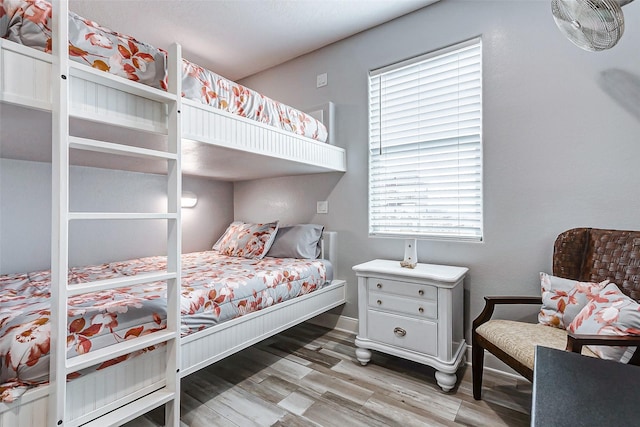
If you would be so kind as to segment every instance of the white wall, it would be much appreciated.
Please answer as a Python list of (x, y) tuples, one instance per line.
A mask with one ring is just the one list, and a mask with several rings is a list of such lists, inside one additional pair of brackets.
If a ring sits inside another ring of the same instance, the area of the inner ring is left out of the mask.
[(327, 200), (332, 190), (344, 174), (336, 173), (306, 175), (300, 176), (268, 179), (255, 181), (234, 182), (234, 209), (235, 219), (250, 222), (266, 222), (277, 220), (283, 225), (302, 223), (317, 223), (324, 224), (326, 219), (324, 214), (316, 215), (316, 202)]
[[(482, 306), (483, 294), (539, 294), (538, 271), (550, 271), (553, 240), (560, 231), (578, 226), (640, 230), (640, 167), (640, 95), (640, 1), (624, 6), (627, 28), (621, 43), (609, 52), (590, 53), (573, 46), (555, 27), (548, 1), (465, 1), (447, 0), (241, 81), (246, 85), (297, 107), (314, 106), (330, 100), (336, 103), (338, 145), (347, 147), (348, 171), (336, 184), (333, 176), (328, 177), (331, 188), (327, 198), (327, 187), (309, 188), (300, 197), (306, 207), (311, 200), (329, 200), (329, 215), (315, 216), (310, 212), (305, 216), (339, 232), (340, 277), (349, 279), (348, 302), (341, 313), (357, 318), (356, 280), (350, 266), (374, 258), (402, 259), (403, 241), (367, 237), (367, 74), (369, 70), (481, 35), (483, 39), (484, 123), (484, 243), (460, 243), (424, 240), (418, 243), (419, 261), (467, 266), (471, 269), (465, 287), (467, 330)], [(282, 210), (277, 201), (288, 201), (292, 194), (299, 194), (300, 177), (241, 184), (235, 188), (235, 212), (251, 211), (250, 207), (261, 206), (260, 217), (274, 217)], [(613, 68), (631, 73), (631, 79), (609, 83), (609, 92), (620, 90), (626, 96), (627, 110), (605, 91), (600, 74)], [(316, 74), (328, 72), (328, 86), (315, 89)], [(526, 315), (522, 311), (504, 314), (517, 319)], [(255, 200), (268, 188), (268, 200)]]
[[(50, 268), (51, 240), (51, 164), (4, 159), (0, 159), (0, 274), (31, 271)], [(161, 212), (166, 208), (166, 176), (82, 167), (72, 167), (70, 177), (70, 207), (72, 211)], [(166, 254), (166, 221), (74, 221), (70, 227), (70, 266), (87, 265), (146, 256)], [(192, 209), (182, 209), (183, 221), (183, 253), (209, 249), (233, 219), (233, 184), (194, 177), (183, 177), (183, 190), (194, 192), (198, 197), (198, 204)]]

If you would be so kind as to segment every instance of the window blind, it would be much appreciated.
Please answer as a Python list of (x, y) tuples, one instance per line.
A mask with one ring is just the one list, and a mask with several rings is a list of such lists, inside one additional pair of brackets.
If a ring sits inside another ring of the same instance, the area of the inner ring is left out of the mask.
[(477, 38), (460, 44), (369, 72), (369, 234), (374, 236), (429, 237), (482, 240), (482, 91), (481, 39)]

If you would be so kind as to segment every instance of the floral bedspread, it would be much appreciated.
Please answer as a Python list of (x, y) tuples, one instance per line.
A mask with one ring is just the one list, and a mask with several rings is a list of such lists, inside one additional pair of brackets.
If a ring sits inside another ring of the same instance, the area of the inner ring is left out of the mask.
[[(165, 90), (167, 86), (166, 52), (123, 34), (118, 33), (70, 12), (69, 17), (69, 49), (70, 59), (113, 74)], [(278, 102), (183, 59), (183, 96), (226, 111), (297, 134), (325, 142), (328, 136), (326, 128), (321, 122), (303, 112)], [(0, 37), (47, 52), (51, 52), (51, 4), (43, 0), (0, 0)]]
[[(266, 258), (259, 260), (219, 255), (217, 251), (206, 251), (182, 255), (181, 330), (183, 336), (219, 323), (310, 292), (324, 285), (327, 273), (324, 261), (281, 258)], [(46, 383), (48, 379), (50, 335), (50, 271), (0, 276), (0, 401), (11, 401), (22, 394), (30, 386)], [(165, 328), (166, 322), (166, 285), (162, 281), (71, 297), (68, 309), (67, 353), (70, 357)], [(69, 284), (110, 278), (135, 275), (140, 273), (166, 270), (166, 257), (150, 257), (69, 270)], [(106, 362), (92, 369), (102, 369), (136, 354)]]

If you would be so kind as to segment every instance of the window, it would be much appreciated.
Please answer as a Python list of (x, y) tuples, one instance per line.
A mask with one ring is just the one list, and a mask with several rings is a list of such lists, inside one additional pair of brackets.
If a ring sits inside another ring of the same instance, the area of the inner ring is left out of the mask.
[(477, 38), (460, 44), (369, 72), (369, 232), (370, 236), (449, 238), (459, 240), (482, 240), (482, 146), (481, 141), (482, 107), (481, 40)]

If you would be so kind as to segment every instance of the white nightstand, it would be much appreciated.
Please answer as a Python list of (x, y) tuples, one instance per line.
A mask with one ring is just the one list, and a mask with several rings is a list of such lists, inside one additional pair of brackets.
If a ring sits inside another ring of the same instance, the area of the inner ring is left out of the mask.
[(457, 382), (456, 372), (465, 355), (463, 315), (463, 280), (469, 269), (463, 267), (423, 264), (418, 264), (415, 269), (402, 268), (399, 261), (383, 260), (375, 260), (352, 267), (358, 277), (359, 332), (355, 340), (357, 360), (364, 366), (371, 360), (371, 350), (376, 350), (401, 357), (434, 367), (437, 371), (435, 375), (439, 386), (445, 391), (451, 390)]

